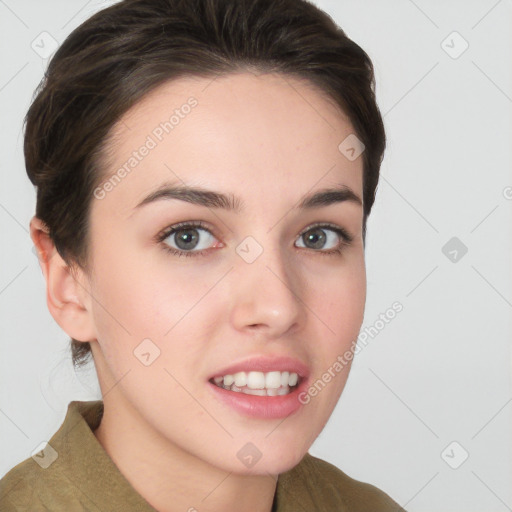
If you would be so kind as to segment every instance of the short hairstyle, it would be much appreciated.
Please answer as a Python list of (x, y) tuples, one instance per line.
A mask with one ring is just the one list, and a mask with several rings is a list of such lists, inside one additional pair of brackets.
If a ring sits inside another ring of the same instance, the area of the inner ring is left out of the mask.
[[(211, 77), (249, 70), (278, 73), (306, 80), (332, 100), (349, 118), (357, 136), (364, 145), (363, 162), (363, 242), (366, 235), (366, 222), (374, 202), (386, 140), (383, 122), (375, 97), (375, 80), (372, 62), (366, 52), (348, 37), (330, 16), (306, 0), (124, 0), (98, 12), (83, 23), (70, 34), (52, 57), (25, 118), (24, 154), (27, 174), (37, 189), (36, 216), (43, 221), (58, 252), (70, 267), (76, 265), (86, 270), (88, 258), (89, 214), (94, 190), (106, 176), (104, 161), (110, 131), (123, 114), (156, 87), (170, 80), (188, 76)], [(89, 343), (71, 339), (71, 350), (74, 367), (87, 363), (91, 351)]]

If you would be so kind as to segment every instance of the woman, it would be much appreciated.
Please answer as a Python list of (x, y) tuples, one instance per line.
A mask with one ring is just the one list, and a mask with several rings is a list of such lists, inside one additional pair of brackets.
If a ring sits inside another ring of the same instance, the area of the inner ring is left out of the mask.
[(73, 361), (77, 367), (93, 357), (102, 393), (101, 402), (71, 402), (62, 427), (41, 451), (12, 469), (1, 481), (1, 510), (279, 511), (304, 510), (388, 511), (401, 509), (385, 492), (350, 478), (337, 468), (307, 453), (326, 424), (344, 388), (364, 312), (366, 289), (364, 253), (366, 222), (374, 200), (385, 143), (383, 123), (374, 97), (374, 76), (370, 58), (324, 13), (304, 0), (126, 0), (99, 12), (75, 30), (55, 54), (26, 118), (25, 153), (27, 172), (37, 191), (37, 205), (30, 231), (47, 285), (47, 304), (53, 317), (72, 340)]

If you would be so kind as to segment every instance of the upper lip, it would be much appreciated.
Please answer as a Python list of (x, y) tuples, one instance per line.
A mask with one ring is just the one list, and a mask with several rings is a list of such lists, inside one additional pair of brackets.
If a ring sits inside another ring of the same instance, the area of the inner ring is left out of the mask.
[(304, 378), (309, 375), (309, 368), (305, 363), (295, 358), (286, 356), (264, 357), (258, 356), (245, 359), (218, 370), (214, 374), (210, 376), (209, 380), (219, 376), (232, 375), (239, 372), (259, 371), (264, 373), (274, 371), (285, 371), (297, 373), (299, 377)]

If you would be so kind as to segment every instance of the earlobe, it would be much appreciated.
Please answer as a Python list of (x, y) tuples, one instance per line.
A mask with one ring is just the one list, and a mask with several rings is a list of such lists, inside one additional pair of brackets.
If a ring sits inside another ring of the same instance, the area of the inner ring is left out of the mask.
[(92, 317), (90, 295), (82, 282), (84, 275), (80, 270), (73, 272), (56, 249), (47, 227), (42, 220), (34, 216), (30, 223), (30, 235), (38, 254), (39, 261), (46, 283), (46, 296), (48, 308), (54, 319), (59, 325), (70, 337), (79, 341), (91, 341), (95, 339)]

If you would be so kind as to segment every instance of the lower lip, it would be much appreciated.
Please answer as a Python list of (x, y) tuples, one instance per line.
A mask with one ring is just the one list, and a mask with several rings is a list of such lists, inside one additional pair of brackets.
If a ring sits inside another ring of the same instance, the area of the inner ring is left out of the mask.
[(303, 378), (299, 385), (291, 392), (286, 395), (278, 396), (263, 396), (251, 395), (240, 392), (230, 391), (215, 385), (208, 381), (207, 383), (215, 394), (222, 402), (227, 404), (240, 413), (247, 416), (255, 418), (272, 419), (284, 418), (298, 411), (303, 405), (299, 400), (299, 396), (307, 387), (307, 379)]

